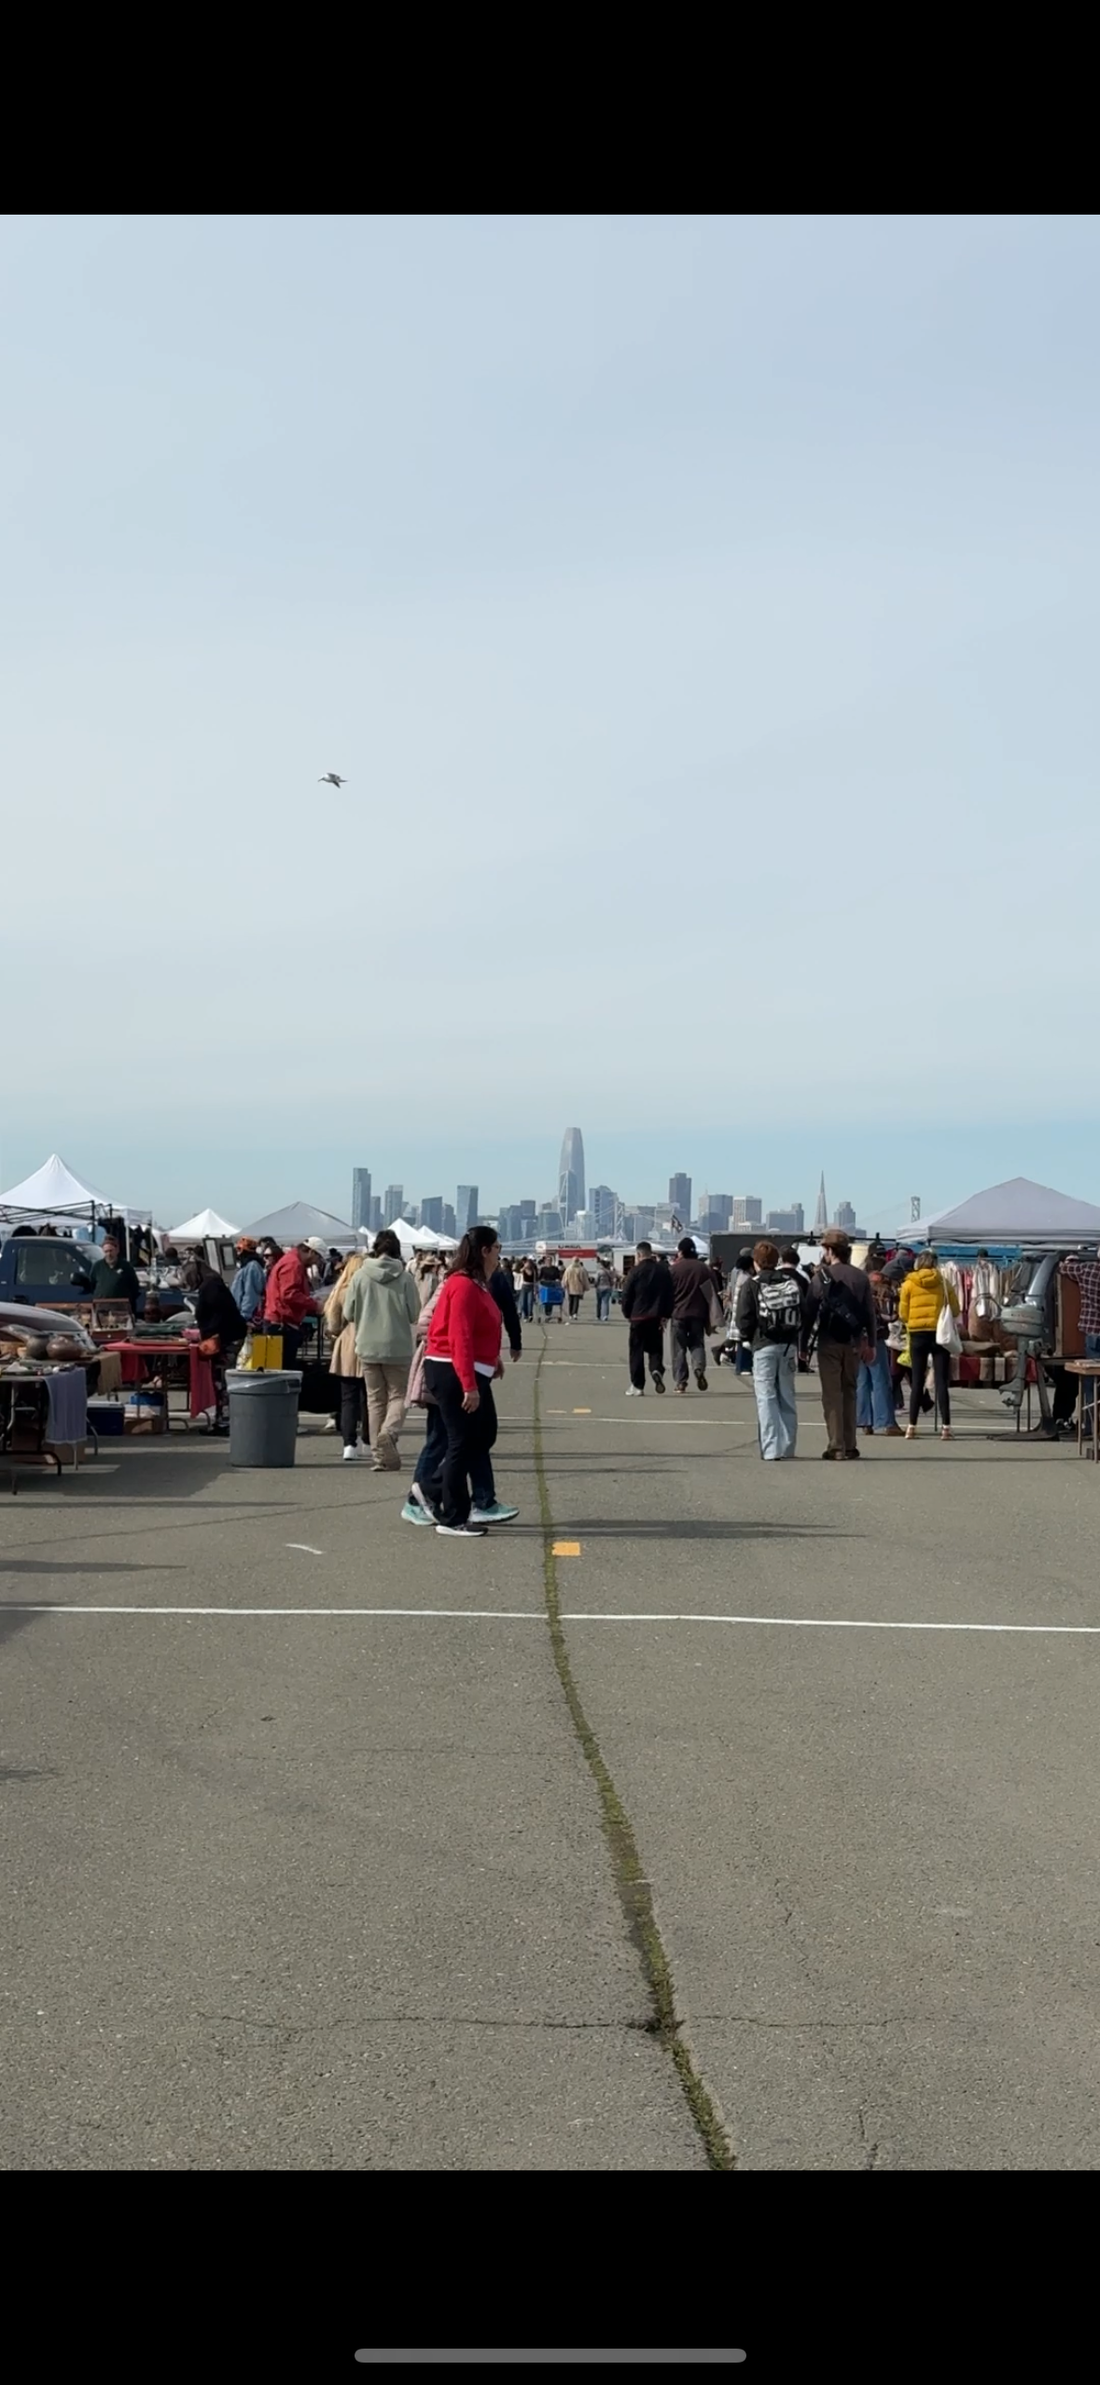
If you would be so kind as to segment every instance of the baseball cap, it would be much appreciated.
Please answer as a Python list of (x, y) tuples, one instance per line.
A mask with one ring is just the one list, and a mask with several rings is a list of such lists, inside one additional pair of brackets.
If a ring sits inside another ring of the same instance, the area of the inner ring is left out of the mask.
[(326, 1245), (320, 1237), (316, 1236), (305, 1237), (306, 1245), (321, 1257), (327, 1257), (328, 1253)]

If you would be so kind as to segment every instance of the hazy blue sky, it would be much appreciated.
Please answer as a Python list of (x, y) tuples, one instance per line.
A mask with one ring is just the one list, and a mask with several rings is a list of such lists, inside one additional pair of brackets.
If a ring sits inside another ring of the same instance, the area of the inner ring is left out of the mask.
[(1018, 1171), (1100, 1198), (1096, 943), (1100, 439), (1100, 228), (1095, 218), (49, 218), (0, 226), (0, 756), (5, 794), (1, 1184), (58, 1150), (111, 1192), (169, 1213), (209, 1200), (238, 1218), (299, 1193), (346, 1210), (353, 1159), (420, 1196), (471, 1175), (492, 1199), (551, 1191), (564, 1125), (584, 1126), (591, 1174), (643, 1198), (683, 1164), (699, 1185), (813, 1199), (819, 1167), (869, 1215), (918, 1190), (929, 1207)]

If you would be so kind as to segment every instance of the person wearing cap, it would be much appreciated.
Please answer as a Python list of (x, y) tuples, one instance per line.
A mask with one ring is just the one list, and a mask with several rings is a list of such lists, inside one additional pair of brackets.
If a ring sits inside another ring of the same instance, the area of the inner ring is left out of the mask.
[(255, 1239), (245, 1236), (239, 1239), (237, 1246), (238, 1268), (231, 1287), (232, 1296), (243, 1319), (249, 1326), (262, 1306), (266, 1285), (266, 1276)]
[(281, 1334), (283, 1342), (283, 1367), (290, 1369), (296, 1365), (305, 1317), (318, 1313), (319, 1304), (313, 1293), (307, 1269), (316, 1254), (315, 1243), (304, 1237), (298, 1244), (275, 1259), (266, 1276), (263, 1305), (265, 1326)]

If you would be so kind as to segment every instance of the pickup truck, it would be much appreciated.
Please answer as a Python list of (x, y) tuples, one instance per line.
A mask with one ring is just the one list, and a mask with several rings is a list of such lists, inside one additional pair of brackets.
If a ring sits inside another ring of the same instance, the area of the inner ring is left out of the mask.
[[(86, 1302), (90, 1293), (74, 1279), (82, 1275), (89, 1279), (102, 1253), (95, 1245), (60, 1236), (15, 1235), (0, 1243), (0, 1301), (42, 1307), (54, 1311), (64, 1311)], [(157, 1287), (162, 1316), (172, 1314), (185, 1305), (183, 1294), (177, 1287)]]

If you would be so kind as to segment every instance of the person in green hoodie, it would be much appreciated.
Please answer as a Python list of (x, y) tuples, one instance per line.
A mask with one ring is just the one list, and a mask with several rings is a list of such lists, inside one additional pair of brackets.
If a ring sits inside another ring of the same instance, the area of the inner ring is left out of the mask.
[(399, 1242), (393, 1232), (386, 1228), (375, 1237), (373, 1250), (346, 1287), (342, 1304), (344, 1324), (353, 1324), (356, 1353), (362, 1363), (366, 1386), (373, 1471), (400, 1471), (397, 1441), (403, 1421), (415, 1330), (420, 1314), (420, 1288), (402, 1260)]

